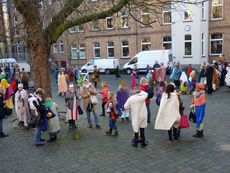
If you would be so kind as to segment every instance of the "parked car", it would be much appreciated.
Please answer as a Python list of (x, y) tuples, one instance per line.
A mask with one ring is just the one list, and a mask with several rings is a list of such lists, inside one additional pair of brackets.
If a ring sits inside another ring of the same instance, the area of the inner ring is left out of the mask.
[(118, 59), (106, 59), (103, 58), (99, 59), (94, 59), (88, 62), (84, 65), (81, 67), (81, 71), (84, 73), (85, 73), (88, 71), (90, 73), (92, 73), (94, 69), (95, 64), (100, 70), (100, 72), (104, 73), (109, 74), (113, 72), (114, 72), (115, 68), (120, 65)]
[(144, 51), (140, 52), (133, 57), (129, 62), (123, 65), (123, 69), (127, 74), (131, 74), (131, 73), (134, 68), (134, 64), (138, 65), (137, 66), (137, 69), (141, 72), (145, 72), (147, 64), (148, 65), (153, 66), (155, 63), (155, 61), (158, 61), (159, 64), (163, 62), (165, 67), (166, 67), (169, 69), (171, 69), (173, 65), (173, 61), (172, 52), (171, 50), (151, 50), (149, 51)]

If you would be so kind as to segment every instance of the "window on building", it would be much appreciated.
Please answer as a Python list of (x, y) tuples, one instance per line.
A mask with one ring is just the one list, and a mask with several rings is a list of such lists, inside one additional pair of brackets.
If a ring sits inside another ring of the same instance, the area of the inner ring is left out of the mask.
[(76, 44), (72, 44), (71, 47), (71, 51), (72, 59), (78, 59), (77, 52), (77, 48)]
[(202, 20), (205, 20), (206, 19), (205, 12), (205, 2), (202, 2)]
[(60, 53), (64, 53), (64, 45), (62, 39), (60, 42), (60, 46), (59, 44), (60, 48)]
[(84, 26), (83, 25), (79, 25), (78, 28), (78, 32), (84, 32)]
[(114, 58), (114, 42), (108, 42), (107, 45), (108, 58)]
[(93, 22), (92, 20), (92, 30), (95, 30), (93, 31), (99, 30), (99, 21), (98, 20), (94, 20)]
[(149, 10), (147, 9), (143, 10), (141, 12), (141, 24), (142, 22), (141, 26), (148, 26), (150, 22), (149, 14)]
[(171, 5), (163, 7), (163, 24), (171, 24)]
[(163, 37), (163, 42), (162, 46), (167, 50), (168, 49), (172, 49), (172, 41), (171, 36), (166, 36), (168, 37)]
[(16, 11), (16, 9), (13, 1), (12, 4), (12, 10), (15, 11)]
[(94, 58), (100, 58), (100, 45), (97, 41), (96, 43), (94, 43), (93, 47), (94, 45)]
[(185, 35), (185, 56), (191, 56), (192, 54), (192, 36), (190, 35)]
[(49, 0), (49, 5), (52, 5), (53, 4), (53, 0)]
[(55, 0), (57, 1), (55, 2), (59, 4), (61, 0)]
[(212, 19), (215, 20), (222, 19), (223, 17), (223, 0), (212, 0)]
[(19, 36), (19, 34), (20, 34), (18, 29), (16, 27), (14, 31), (15, 31), (15, 36)]
[(39, 8), (42, 9), (43, 9), (43, 2), (40, 0), (39, 3)]
[(202, 56), (205, 56), (205, 35), (206, 34), (202, 33), (202, 51), (201, 49)]
[(53, 53), (57, 53), (57, 44), (55, 42), (53, 45)]
[(125, 41), (122, 41), (122, 58), (128, 58), (129, 56), (129, 43), (126, 39)]
[(126, 10), (125, 10), (121, 12), (121, 28), (128, 28), (128, 14)]
[(79, 46), (80, 52), (80, 59), (86, 59), (86, 49), (84, 44), (80, 44), (80, 48)]
[(211, 41), (210, 39), (211, 45), (211, 55), (219, 55), (223, 53), (223, 34), (221, 33), (214, 33), (216, 34), (211, 34)]
[(70, 29), (70, 33), (75, 33), (76, 31), (76, 27), (71, 27)]
[(18, 23), (18, 19), (17, 16), (14, 16), (14, 23), (17, 24)]
[(150, 50), (151, 48), (151, 41), (150, 37), (144, 37), (143, 39), (142, 37), (141, 43), (142, 51)]
[(184, 20), (192, 20), (192, 4), (185, 4), (184, 7), (185, 8), (184, 11)]
[(41, 21), (41, 28), (44, 29), (45, 28), (45, 24), (43, 18)]
[(113, 17), (106, 17), (106, 29), (113, 29)]

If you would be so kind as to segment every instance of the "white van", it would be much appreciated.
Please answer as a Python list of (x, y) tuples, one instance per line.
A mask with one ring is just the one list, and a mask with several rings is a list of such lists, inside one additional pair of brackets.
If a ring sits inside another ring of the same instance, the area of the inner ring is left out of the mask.
[(26, 63), (22, 63), (16, 62), (17, 61), (13, 58), (6, 58), (4, 59), (0, 59), (0, 66), (4, 68), (2, 69), (5, 69), (6, 65), (10, 65), (10, 66), (14, 65), (14, 67), (17, 63), (20, 68), (21, 71), (23, 67), (25, 72), (30, 72), (30, 65)]
[(134, 68), (134, 64), (138, 65), (137, 66), (137, 69), (141, 72), (145, 72), (146, 70), (147, 65), (152, 66), (155, 64), (155, 61), (158, 61), (159, 64), (163, 62), (165, 67), (171, 67), (173, 66), (173, 62), (172, 51), (170, 50), (152, 50), (148, 51), (144, 51), (140, 52), (133, 57), (129, 62), (123, 65), (123, 70), (127, 72), (127, 74), (131, 74), (131, 73)]
[(106, 72), (104, 73), (109, 74), (113, 72), (114, 72), (114, 71), (118, 64), (119, 67), (119, 60), (117, 59), (94, 59), (90, 61), (83, 66), (82, 65), (81, 70), (84, 74), (85, 73), (88, 71), (90, 73), (92, 73), (94, 71), (94, 67), (96, 64), (97, 68), (100, 68), (100, 72)]

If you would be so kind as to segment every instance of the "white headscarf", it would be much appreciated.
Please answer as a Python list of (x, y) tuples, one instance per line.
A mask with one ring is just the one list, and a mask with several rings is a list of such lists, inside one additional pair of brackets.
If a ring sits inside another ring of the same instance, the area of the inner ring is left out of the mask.
[(183, 83), (187, 82), (188, 84), (188, 79), (186, 73), (183, 71), (181, 76), (180, 79)]

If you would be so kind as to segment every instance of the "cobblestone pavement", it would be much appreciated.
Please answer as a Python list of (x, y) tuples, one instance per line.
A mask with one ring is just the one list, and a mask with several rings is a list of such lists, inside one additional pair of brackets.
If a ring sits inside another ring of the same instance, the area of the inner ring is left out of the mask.
[[(4, 120), (4, 127), (6, 132), (10, 135), (8, 138), (0, 139), (0, 173), (38, 173), (42, 172), (53, 173), (75, 172), (98, 173), (105, 173), (109, 172), (116, 173), (138, 173), (184, 173), (189, 172), (196, 173), (201, 172), (226, 173), (230, 173), (230, 106), (230, 89), (227, 87), (223, 87), (211, 96), (207, 96), (207, 100), (206, 115), (204, 121), (204, 133), (205, 137), (201, 139), (195, 139), (191, 136), (195, 131), (195, 125), (192, 123), (190, 128), (182, 130), (181, 139), (176, 143), (169, 143), (168, 138), (167, 131), (154, 130), (154, 122), (158, 109), (153, 99), (151, 105), (152, 116), (151, 121), (146, 130), (146, 137), (150, 144), (144, 149), (139, 147), (136, 149), (131, 146), (132, 128), (130, 123), (118, 121), (119, 137), (116, 138), (103, 135), (108, 126), (108, 117), (100, 117), (102, 128), (100, 129), (93, 128), (89, 129), (87, 125), (86, 114), (82, 115), (77, 124), (80, 131), (80, 140), (74, 140), (71, 133), (68, 129), (68, 125), (62, 121), (62, 131), (58, 138), (58, 142), (50, 144), (46, 142), (44, 147), (37, 147), (33, 145), (33, 138), (34, 130), (25, 131), (15, 125), (12, 121), (16, 118), (15, 114), (11, 115), (7, 120)], [(101, 75), (102, 80), (107, 81), (112, 92), (115, 92), (119, 83), (119, 79), (115, 79), (113, 75)], [(64, 98), (57, 95), (57, 88), (55, 82), (53, 85), (53, 98), (60, 106), (64, 112)], [(191, 100), (191, 96), (182, 96), (186, 109), (185, 113), (189, 114), (189, 108)], [(130, 76), (123, 76), (128, 82), (129, 87), (131, 80)], [(96, 112), (101, 113), (101, 106), (97, 106)], [(48, 134), (41, 135), (48, 140)], [(64, 115), (60, 115), (60, 119), (64, 119)], [(98, 96), (99, 100), (102, 97)]]

